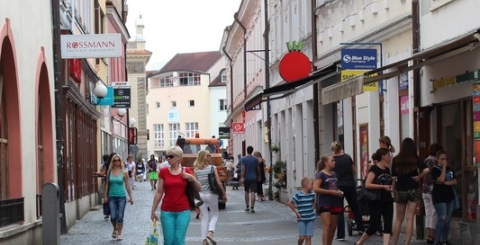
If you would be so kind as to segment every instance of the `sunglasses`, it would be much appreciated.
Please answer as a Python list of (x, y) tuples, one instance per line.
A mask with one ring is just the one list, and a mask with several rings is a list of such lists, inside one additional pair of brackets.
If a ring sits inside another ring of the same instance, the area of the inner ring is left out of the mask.
[(176, 156), (174, 155), (167, 155), (166, 158), (168, 159), (172, 159)]
[(114, 159), (111, 161), (116, 162), (120, 162), (122, 160), (118, 159)]
[(207, 155), (207, 157), (211, 157), (211, 155)]

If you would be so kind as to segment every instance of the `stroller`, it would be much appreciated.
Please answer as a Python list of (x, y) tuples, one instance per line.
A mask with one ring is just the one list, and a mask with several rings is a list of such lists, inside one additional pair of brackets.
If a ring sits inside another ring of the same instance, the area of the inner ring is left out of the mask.
[(239, 185), (240, 187), (240, 182), (238, 178), (238, 174), (236, 173), (234, 173), (232, 178), (230, 180), (228, 184), (230, 186), (232, 186), (232, 190), (238, 190)]
[(135, 179), (136, 181), (141, 182), (144, 180), (143, 176), (144, 174), (143, 169), (137, 169)]
[[(349, 236), (353, 236), (353, 231), (357, 229), (357, 225), (354, 219), (354, 215), (353, 212), (348, 205), (344, 207), (344, 212), (348, 214), (348, 218), (346, 222), (347, 224), (347, 232)], [(369, 206), (368, 202), (363, 202), (365, 201), (358, 200), (359, 207), (362, 214), (362, 219), (364, 226), (365, 229), (367, 229), (369, 225), (370, 213)], [(361, 189), (357, 187), (357, 197), (359, 196), (358, 193)]]

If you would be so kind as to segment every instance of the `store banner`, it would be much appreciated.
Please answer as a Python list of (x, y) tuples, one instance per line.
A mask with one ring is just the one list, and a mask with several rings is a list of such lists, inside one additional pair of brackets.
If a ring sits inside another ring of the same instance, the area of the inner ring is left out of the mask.
[(112, 82), (113, 92), (113, 98), (114, 102), (113, 103), (112, 108), (130, 108), (131, 104), (131, 88), (129, 83), (127, 82)]
[(244, 123), (241, 123), (235, 122), (233, 123), (232, 124), (233, 134), (243, 134), (244, 132)]
[(123, 52), (124, 46), (121, 39), (121, 34), (108, 34), (78, 35), (73, 35), (69, 34), (67, 35), (61, 35), (61, 55), (62, 59), (71, 59), (94, 58), (116, 58), (123, 57)]
[(377, 49), (341, 49), (341, 66), (343, 70), (371, 70), (377, 68)]
[[(342, 70), (341, 73), (341, 82), (342, 82), (354, 77), (361, 76), (365, 73), (369, 71), (367, 70)], [(370, 83), (363, 86), (363, 91), (366, 92), (371, 92), (378, 91), (379, 87), (378, 82), (373, 82), (375, 83)], [(377, 76), (377, 73), (369, 75), (369, 77)]]

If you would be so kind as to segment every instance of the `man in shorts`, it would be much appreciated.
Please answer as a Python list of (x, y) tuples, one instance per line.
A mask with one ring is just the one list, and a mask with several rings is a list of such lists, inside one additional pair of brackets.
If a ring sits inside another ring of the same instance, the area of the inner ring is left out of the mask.
[(254, 207), (255, 203), (255, 198), (257, 190), (257, 181), (261, 180), (259, 163), (257, 158), (252, 155), (253, 151), (254, 150), (252, 146), (247, 146), (247, 155), (240, 159), (240, 164), (242, 167), (241, 173), (241, 177), (240, 181), (244, 183), (245, 197), (246, 208), (245, 211), (248, 212), (255, 213)]

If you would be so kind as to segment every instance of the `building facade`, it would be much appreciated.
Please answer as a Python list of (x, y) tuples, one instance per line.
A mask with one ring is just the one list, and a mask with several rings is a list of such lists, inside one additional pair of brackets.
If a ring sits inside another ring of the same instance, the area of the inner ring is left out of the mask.
[(36, 8), (25, 8), (21, 2), (0, 1), (3, 6), (0, 10), (0, 148), (0, 208), (2, 212), (2, 220), (0, 224), (0, 244), (28, 244), (41, 239), (41, 213), (39, 213), (38, 197), (44, 183), (57, 181), (57, 172), (55, 138), (55, 102), (54, 59), (52, 24), (52, 8), (51, 1), (39, 1), (35, 3)]
[(133, 40), (129, 41), (127, 49), (127, 60), (128, 82), (130, 83), (132, 90), (132, 105), (129, 112), (129, 116), (135, 120), (135, 125), (130, 125), (130, 127), (137, 127), (137, 142), (136, 146), (131, 146), (135, 151), (136, 158), (148, 158), (148, 136), (146, 110), (147, 112), (147, 101), (146, 101), (148, 92), (146, 74), (146, 70), (145, 68), (152, 54), (151, 52), (145, 49), (146, 40), (143, 35), (145, 24), (141, 15), (136, 21), (136, 32)]
[[(148, 76), (149, 92), (147, 98), (148, 110), (147, 114), (148, 116), (147, 123), (150, 134), (148, 148), (149, 154), (154, 154), (158, 156), (163, 156), (168, 148), (176, 145), (176, 141), (179, 136), (189, 138), (193, 138), (197, 133), (202, 137), (210, 137), (216, 133), (211, 131), (212, 125), (218, 125), (220, 121), (211, 118), (210, 104), (214, 98), (210, 96), (210, 84), (216, 77), (220, 75), (220, 71), (225, 68), (225, 64), (219, 51), (208, 52), (177, 54), (159, 71)], [(213, 101), (215, 104), (219, 101)]]

